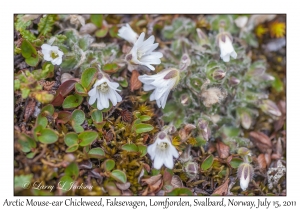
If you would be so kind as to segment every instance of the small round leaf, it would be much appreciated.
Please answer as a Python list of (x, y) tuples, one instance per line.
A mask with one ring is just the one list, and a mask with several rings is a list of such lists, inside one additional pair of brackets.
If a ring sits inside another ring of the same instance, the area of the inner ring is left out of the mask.
[(83, 88), (90, 89), (90, 88), (92, 85), (92, 84), (96, 78), (97, 76), (97, 69), (95, 68), (89, 68), (83, 71), (85, 72), (82, 73), (81, 80), (81, 84)]
[(43, 143), (47, 144), (51, 144), (56, 142), (58, 140), (58, 136), (53, 130), (47, 128), (43, 129), (40, 133), (40, 136), (38, 136), (38, 140)]
[(75, 144), (77, 144), (78, 140), (78, 135), (75, 133), (69, 133), (65, 135), (65, 140), (64, 138), (65, 143), (67, 146), (71, 146)]
[(78, 136), (79, 139), (81, 140), (80, 145), (81, 146), (85, 146), (90, 145), (93, 141), (97, 139), (98, 135), (98, 133), (93, 131), (85, 131), (81, 133)]
[(94, 148), (89, 151), (88, 154), (90, 158), (93, 158), (100, 159), (105, 157), (105, 153), (102, 148), (98, 147), (99, 148)]
[(79, 95), (75, 95), (77, 94), (73, 95), (67, 96), (63, 102), (63, 105), (62, 105), (64, 109), (70, 109), (78, 107), (82, 102), (83, 101), (83, 97)]
[(138, 152), (138, 147), (134, 144), (126, 144), (122, 146), (122, 149), (126, 151), (133, 152)]
[(206, 170), (210, 168), (212, 166), (214, 158), (213, 155), (209, 155), (203, 162), (201, 166), (202, 171), (203, 170)]
[(127, 178), (125, 173), (123, 171), (119, 170), (115, 170), (111, 172), (111, 177), (115, 179), (115, 180), (124, 184), (127, 182)]

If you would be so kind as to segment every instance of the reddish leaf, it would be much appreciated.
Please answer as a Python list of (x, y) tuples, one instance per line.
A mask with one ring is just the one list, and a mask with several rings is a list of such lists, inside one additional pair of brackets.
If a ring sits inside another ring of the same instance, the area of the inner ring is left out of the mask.
[(60, 111), (59, 113), (58, 111), (57, 121), (55, 122), (64, 124), (67, 123), (71, 118), (71, 112), (65, 111)]
[(223, 142), (219, 141), (216, 143), (216, 145), (217, 151), (220, 158), (227, 158), (229, 155), (229, 150), (230, 150), (229, 146), (225, 145)]
[(80, 80), (77, 79), (71, 79), (66, 81), (62, 84), (61, 84), (59, 88), (58, 88), (56, 93), (59, 94), (60, 94), (64, 97), (68, 95), (74, 88), (76, 83)]
[(51, 104), (54, 106), (61, 106), (63, 102), (64, 98), (59, 92), (57, 95), (56, 93), (56, 97), (55, 95), (54, 99)]
[(229, 178), (227, 178), (227, 179), (224, 183), (214, 190), (213, 194), (211, 195), (217, 195), (226, 196), (228, 192), (228, 188)]
[(134, 70), (133, 69), (130, 81), (130, 88), (132, 93), (135, 90), (137, 90), (141, 88), (142, 84), (140, 80), (138, 78), (139, 74), (140, 75), (138, 71)]
[(257, 162), (259, 166), (259, 168), (265, 169), (267, 164), (266, 163), (265, 155), (264, 154), (260, 154), (257, 158)]
[(251, 141), (255, 144), (262, 153), (265, 153), (272, 149), (272, 146), (270, 138), (263, 133), (261, 132), (257, 132), (253, 131), (251, 132), (250, 133), (250, 137)]
[(34, 113), (36, 102), (34, 99), (30, 99), (25, 109), (24, 116), (24, 122), (27, 122), (30, 116)]

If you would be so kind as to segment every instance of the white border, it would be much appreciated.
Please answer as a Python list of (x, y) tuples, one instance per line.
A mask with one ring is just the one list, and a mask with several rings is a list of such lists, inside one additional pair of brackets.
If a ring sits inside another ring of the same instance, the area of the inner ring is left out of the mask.
[[(297, 7), (292, 1), (266, 0), (259, 1), (253, 0), (245, 0), (247, 1), (236, 0), (182, 1), (157, 0), (145, 1), (122, 0), (104, 1), (99, 0), (95, 1), (71, 1), (53, 0), (49, 1), (27, 0), (15, 0), (11, 1), (1, 1), (0, 5), (1, 11), (0, 27), (1, 27), (0, 37), (1, 47), (0, 54), (1, 62), (0, 77), (1, 117), (0, 172), (1, 176), (0, 189), (0, 209), (8, 209), (2, 207), (5, 197), (10, 200), (25, 199), (24, 197), (13, 197), (13, 106), (13, 75), (12, 71), (13, 61), (13, 13), (20, 13), (112, 13), (128, 14), (133, 13), (139, 14), (144, 13), (164, 13), (175, 14), (179, 13), (183, 14), (188, 13), (202, 14), (215, 13), (242, 13), (246, 14), (257, 13), (287, 13), (287, 68), (289, 69), (287, 75), (287, 94), (288, 98), (287, 103), (287, 144), (288, 148), (287, 157), (287, 197), (268, 197), (268, 201), (285, 201), (283, 200), (297, 201), (297, 209), (300, 205), (299, 194), (299, 182), (298, 178), (300, 173), (299, 158), (299, 132), (297, 134), (299, 118), (299, 99), (298, 84), (300, 79), (299, 70), (299, 56), (297, 52), (299, 45), (299, 17)], [(59, 197), (28, 197), (37, 200), (63, 200), (68, 197)], [(148, 197), (118, 197), (118, 200), (139, 200), (143, 199), (148, 200)], [(263, 200), (266, 197), (233, 197), (239, 200), (255, 200), (259, 199)], [(84, 197), (85, 200), (97, 200), (99, 197)], [(195, 197), (183, 199), (192, 201)], [(154, 199), (163, 200), (166, 198), (160, 197)], [(71, 207), (78, 209), (83, 207)], [(219, 207), (210, 209), (221, 209)], [(149, 209), (159, 209), (154, 207)], [(178, 209), (183, 207), (171, 208)], [(133, 209), (129, 207), (124, 209)], [(41, 207), (33, 207), (36, 209)]]

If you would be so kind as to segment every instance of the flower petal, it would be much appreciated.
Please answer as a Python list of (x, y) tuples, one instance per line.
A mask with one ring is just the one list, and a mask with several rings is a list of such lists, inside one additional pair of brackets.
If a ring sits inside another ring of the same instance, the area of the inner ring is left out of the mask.
[(156, 169), (160, 169), (164, 163), (164, 161), (162, 157), (158, 156), (156, 156), (154, 160), (154, 168)]
[(173, 157), (170, 155), (168, 155), (164, 160), (164, 164), (167, 168), (172, 169), (174, 166)]

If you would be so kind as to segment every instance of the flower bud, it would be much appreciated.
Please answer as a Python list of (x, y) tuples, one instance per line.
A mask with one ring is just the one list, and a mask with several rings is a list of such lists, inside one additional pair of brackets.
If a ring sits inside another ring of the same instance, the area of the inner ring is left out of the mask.
[(246, 111), (241, 111), (239, 114), (240, 120), (243, 128), (248, 129), (249, 129), (252, 123), (252, 118), (250, 114)]
[(210, 130), (208, 126), (208, 122), (206, 120), (200, 119), (198, 122), (198, 127), (200, 131), (200, 133), (205, 140), (208, 141), (211, 135), (211, 134)]
[(233, 76), (231, 78), (230, 76), (229, 83), (230, 84), (233, 86), (238, 85), (240, 82), (240, 80)]
[(182, 55), (179, 66), (179, 69), (182, 71), (186, 70), (189, 65), (191, 64), (191, 61), (189, 55), (185, 53), (185, 54)]
[(214, 71), (213, 74), (213, 78), (216, 80), (221, 80), (225, 77), (226, 73), (226, 72), (220, 69), (218, 69)]
[(196, 178), (199, 173), (198, 171), (199, 167), (197, 163), (195, 162), (190, 161), (188, 162), (185, 164), (184, 163), (184, 167), (183, 169), (188, 177), (192, 179)]
[(267, 100), (262, 100), (260, 103), (260, 107), (262, 110), (264, 112), (269, 115), (277, 117), (280, 117), (282, 115), (279, 109), (275, 103), (273, 101), (266, 99)]
[(248, 163), (243, 163), (238, 167), (238, 171), (237, 175), (240, 180), (240, 186), (243, 191), (245, 191), (248, 187), (249, 183), (252, 179), (254, 172), (252, 165), (251, 165)]
[(182, 141), (186, 141), (188, 137), (192, 130), (196, 128), (193, 124), (187, 124), (186, 126), (179, 131), (179, 135)]
[(181, 97), (181, 104), (184, 106), (186, 106), (190, 104), (190, 97), (186, 94), (182, 94)]
[(197, 33), (197, 34), (200, 40), (206, 40), (207, 38), (206, 34), (199, 28), (196, 29)]
[(192, 156), (190, 155), (191, 145), (187, 145), (187, 146), (182, 153), (179, 158), (179, 159), (181, 163), (185, 163), (192, 160)]
[(250, 154), (250, 150), (248, 148), (244, 147), (240, 147), (237, 152), (237, 154), (241, 156), (245, 156)]

